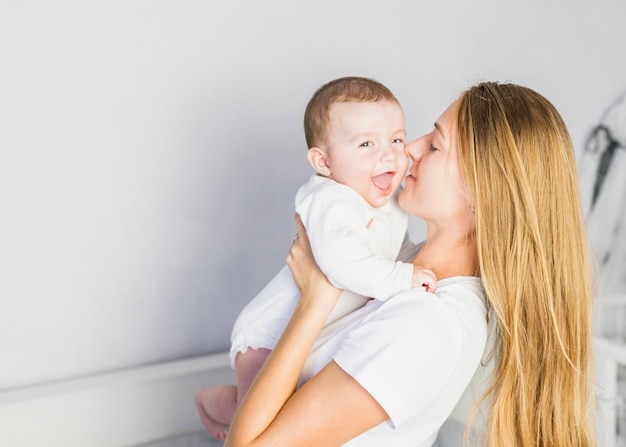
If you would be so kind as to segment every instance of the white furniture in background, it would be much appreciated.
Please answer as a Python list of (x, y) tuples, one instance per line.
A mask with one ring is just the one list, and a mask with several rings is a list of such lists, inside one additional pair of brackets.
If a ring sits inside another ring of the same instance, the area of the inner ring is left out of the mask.
[(17, 447), (61, 446), (66, 447), (129, 447), (164, 438), (204, 430), (194, 404), (194, 393), (200, 388), (235, 382), (234, 372), (230, 367), (227, 352), (200, 357), (147, 366), (59, 382), (0, 391), (0, 447)]
[(608, 295), (597, 297), (594, 306), (594, 352), (595, 358), (597, 394), (598, 440), (600, 447), (626, 447), (626, 295)]

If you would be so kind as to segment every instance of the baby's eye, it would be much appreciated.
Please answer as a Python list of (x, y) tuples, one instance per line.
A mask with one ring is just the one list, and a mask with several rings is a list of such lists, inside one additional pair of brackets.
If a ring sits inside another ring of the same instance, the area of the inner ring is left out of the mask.
[(400, 138), (397, 138), (392, 140), (392, 144), (403, 144), (404, 142), (404, 140)]
[(430, 145), (430, 150), (433, 151), (437, 151), (440, 150), (432, 145)]
[(372, 142), (368, 141), (361, 143), (359, 147), (370, 147), (374, 144)]

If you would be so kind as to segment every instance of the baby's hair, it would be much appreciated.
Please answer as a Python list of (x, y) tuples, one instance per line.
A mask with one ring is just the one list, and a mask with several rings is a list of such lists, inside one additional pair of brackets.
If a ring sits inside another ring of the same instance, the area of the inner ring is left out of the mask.
[(339, 103), (358, 102), (375, 102), (386, 100), (400, 105), (394, 94), (384, 85), (373, 79), (361, 77), (343, 77), (331, 81), (321, 86), (313, 95), (307, 105), (304, 116), (304, 124), (305, 136), (308, 148), (319, 146), (323, 144), (326, 137), (329, 118), (329, 112), (332, 106)]

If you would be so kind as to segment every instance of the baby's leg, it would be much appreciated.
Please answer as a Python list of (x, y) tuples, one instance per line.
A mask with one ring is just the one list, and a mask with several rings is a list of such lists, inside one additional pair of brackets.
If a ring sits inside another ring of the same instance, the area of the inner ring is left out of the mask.
[(244, 353), (238, 353), (235, 360), (235, 367), (237, 378), (237, 386), (231, 385), (224, 385), (198, 391), (195, 396), (195, 401), (198, 412), (205, 427), (213, 436), (220, 440), (224, 440), (239, 403), (247, 391), (262, 365), (271, 351), (267, 349), (262, 348), (257, 350), (249, 349)]
[(217, 387), (206, 389), (202, 389), (195, 394), (195, 403), (202, 422), (208, 432), (212, 434), (217, 440), (225, 440), (229, 424), (232, 420), (236, 408), (237, 398), (237, 388), (233, 385), (223, 385)]
[(263, 364), (271, 352), (271, 350), (263, 348), (257, 349), (248, 349), (245, 353), (239, 352), (235, 358), (235, 366), (237, 378), (237, 405), (242, 400)]

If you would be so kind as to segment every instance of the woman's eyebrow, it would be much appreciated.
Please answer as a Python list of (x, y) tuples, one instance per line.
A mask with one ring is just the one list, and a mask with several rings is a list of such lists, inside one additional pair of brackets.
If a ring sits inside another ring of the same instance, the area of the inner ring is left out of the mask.
[(435, 121), (434, 126), (443, 137), (444, 135), (444, 133), (442, 128), (438, 122), (436, 122)]

